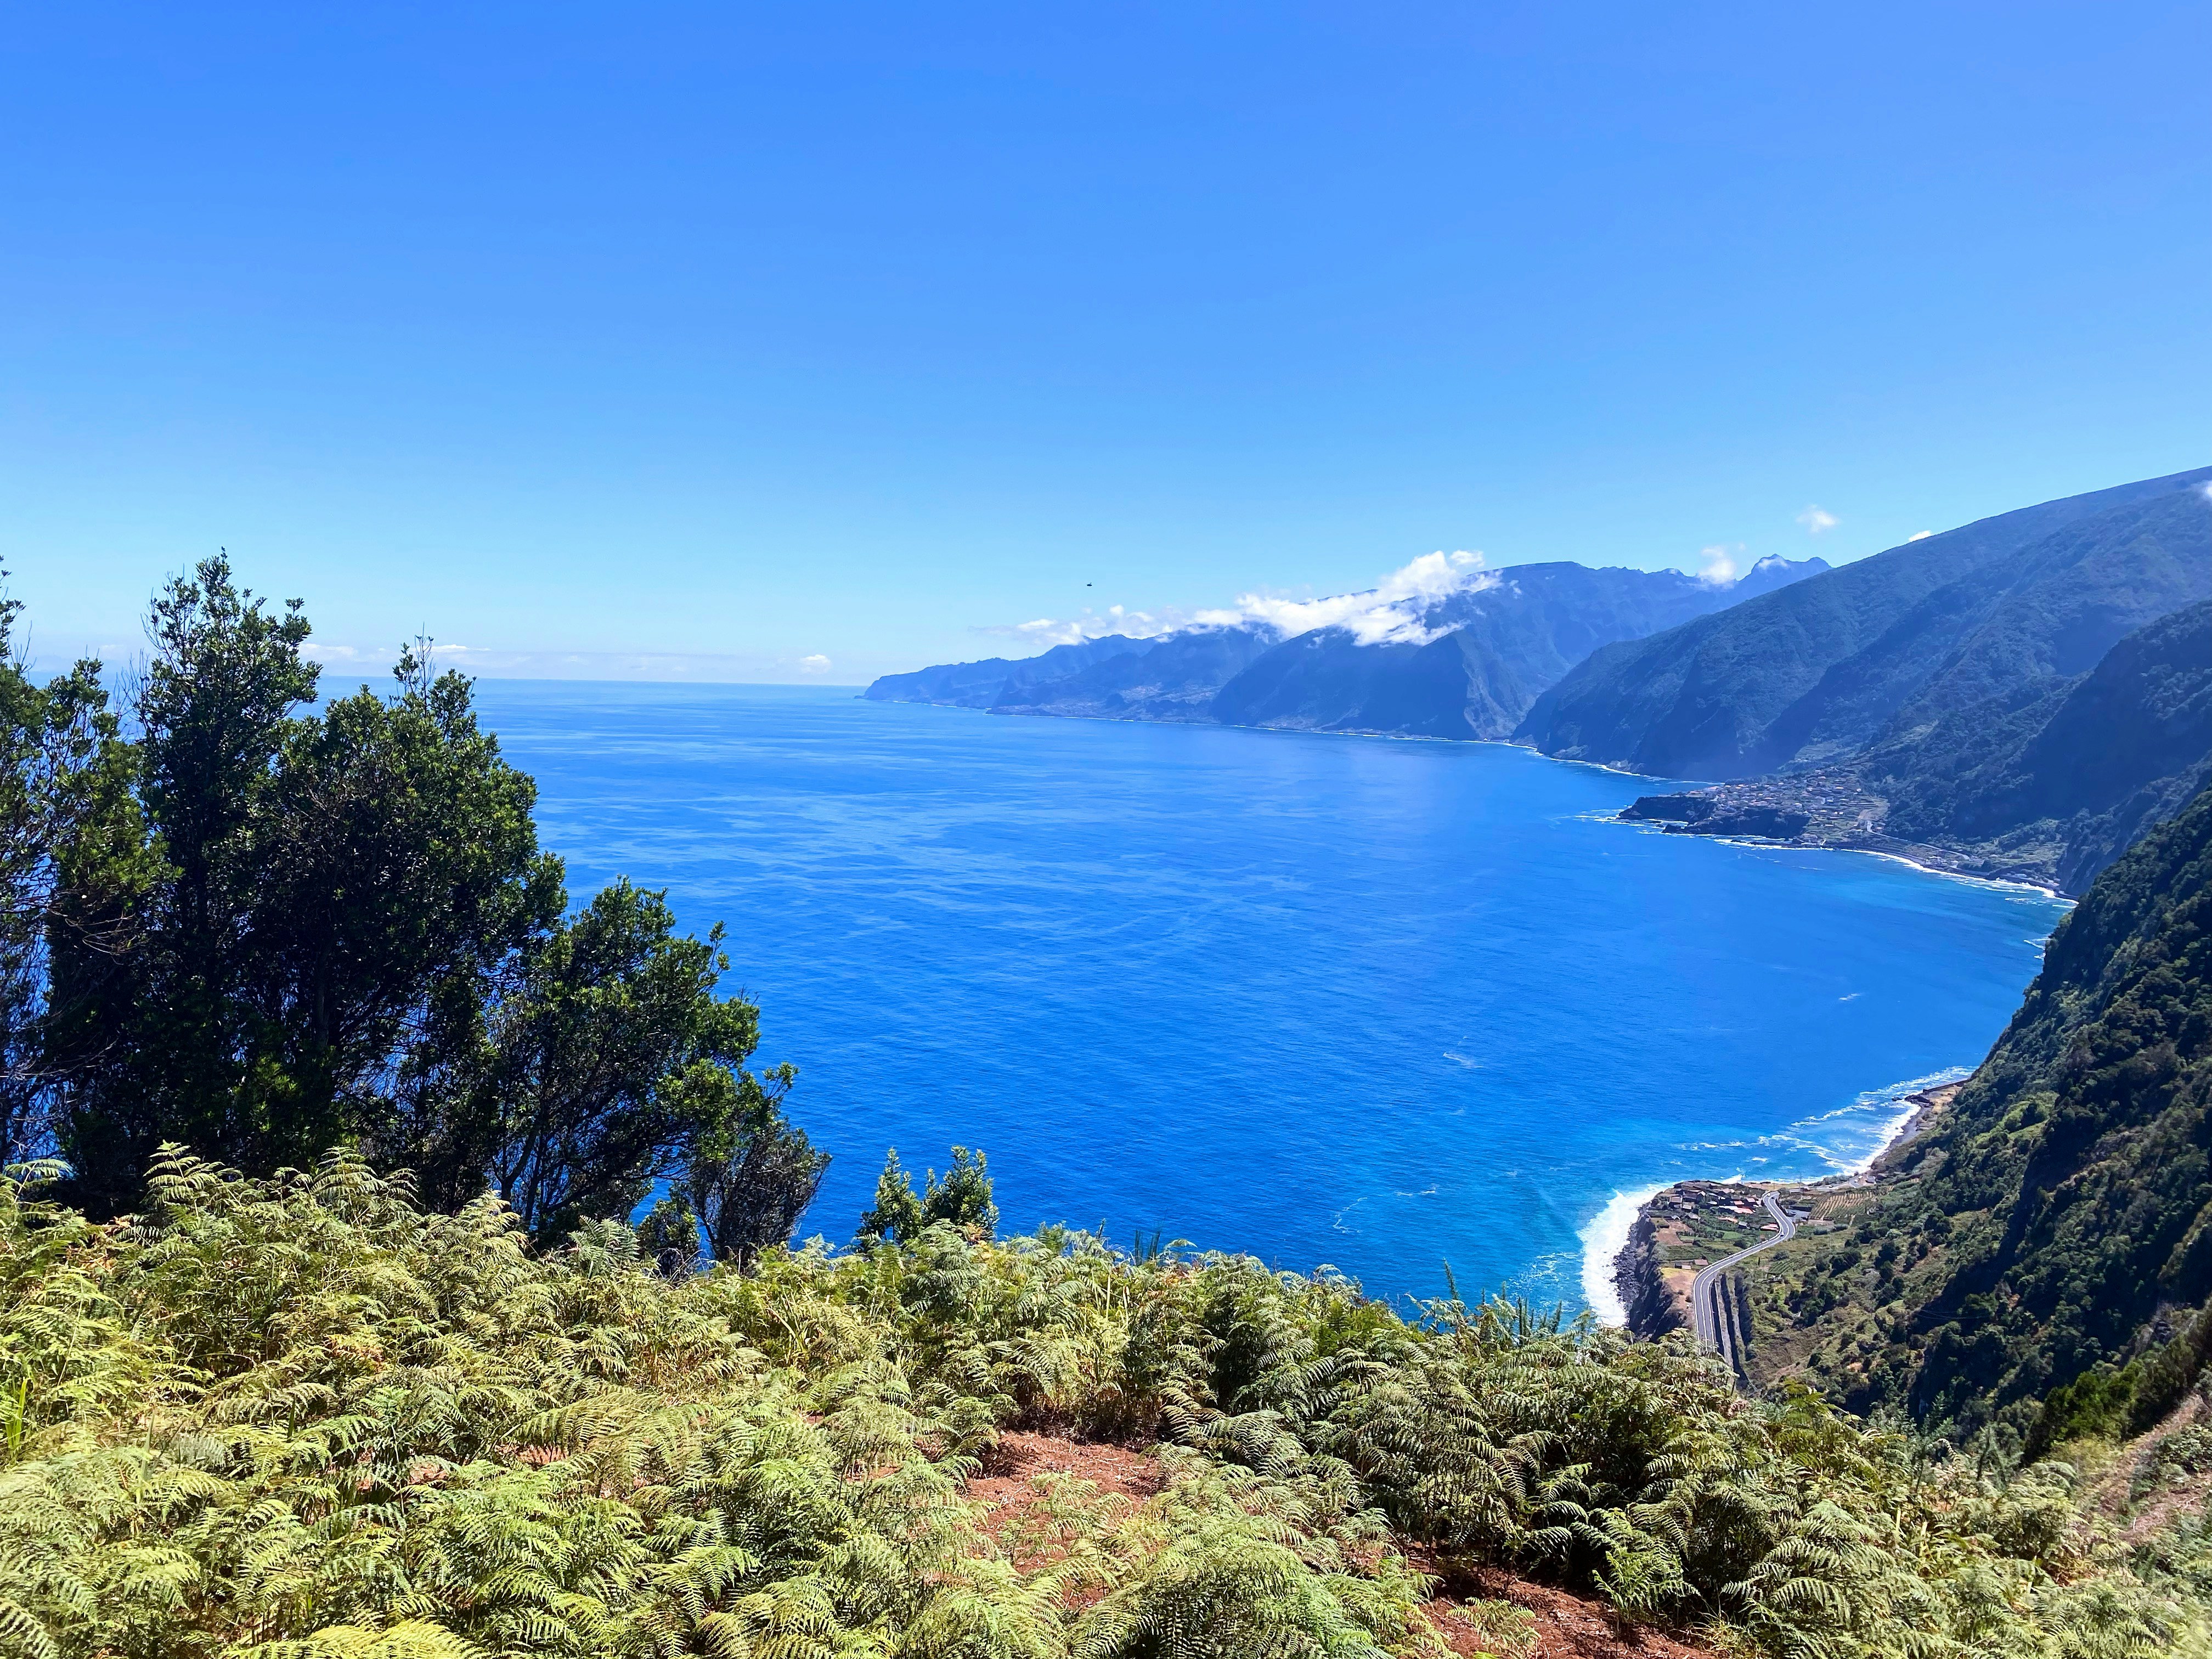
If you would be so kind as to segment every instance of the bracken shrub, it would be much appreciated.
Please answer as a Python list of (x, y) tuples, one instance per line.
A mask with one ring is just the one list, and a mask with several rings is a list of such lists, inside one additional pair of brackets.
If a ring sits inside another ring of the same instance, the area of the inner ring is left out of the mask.
[[(100, 1226), (0, 1181), (0, 1652), (32, 1656), (624, 1655), (1021, 1656), (1443, 1655), (1406, 1542), (1446, 1564), (1499, 1565), (1604, 1597), (1631, 1618), (1706, 1626), (1732, 1651), (1782, 1656), (2118, 1656), (2179, 1652), (2203, 1639), (2180, 1565), (2139, 1580), (2105, 1559), (2064, 1502), (2065, 1472), (2052, 1466), (2000, 1489), (1963, 1467), (1932, 1466), (1802, 1393), (1771, 1406), (1741, 1401), (1686, 1345), (1643, 1345), (1511, 1304), (1433, 1304), (1403, 1319), (1337, 1278), (1273, 1274), (1248, 1257), (1123, 1255), (1079, 1232), (994, 1241), (944, 1222), (851, 1252), (763, 1250), (749, 1272), (672, 1273), (625, 1227), (597, 1223), (539, 1250), (495, 1199), (438, 1215), (349, 1155), (258, 1181), (169, 1152), (155, 1168), (143, 1214)], [(1015, 1426), (1153, 1445), (1161, 1490), (1140, 1503), (1062, 1481), (1016, 1538), (994, 1528), (967, 1484), (997, 1436)], [(1494, 1609), (1498, 1652), (1524, 1646), (1526, 1622)]]

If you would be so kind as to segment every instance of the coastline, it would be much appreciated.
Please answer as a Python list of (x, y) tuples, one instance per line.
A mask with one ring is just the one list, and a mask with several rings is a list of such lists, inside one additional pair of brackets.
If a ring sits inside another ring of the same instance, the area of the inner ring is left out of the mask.
[(1709, 837), (1726, 843), (1757, 848), (1773, 848), (1854, 854), (1897, 862), (1926, 874), (1995, 890), (2031, 893), (2072, 908), (2079, 899), (2052, 886), (2016, 878), (1982, 876), (1923, 863), (1901, 854), (1880, 849), (1823, 843), (1806, 843), (1726, 837)]
[[(1648, 1214), (1654, 1199), (1679, 1187), (1741, 1187), (1758, 1191), (1868, 1182), (1875, 1166), (1922, 1134), (1972, 1071), (1954, 1067), (1890, 1085), (1899, 1110), (1888, 1120), (1875, 1146), (1863, 1158), (1827, 1175), (1807, 1181), (1690, 1178), (1616, 1193), (1578, 1232), (1585, 1248), (1580, 1274), (1585, 1300), (1601, 1324), (1639, 1334), (1638, 1306), (1666, 1300), (1657, 1254), (1656, 1233)], [(1856, 1101), (1827, 1117), (1862, 1109)]]
[(1617, 1263), (1629, 1246), (1635, 1226), (1648, 1203), (1674, 1183), (1663, 1182), (1628, 1192), (1617, 1192), (1577, 1233), (1584, 1247), (1580, 1277), (1585, 1300), (1602, 1326), (1624, 1327), (1629, 1323), (1629, 1310), (1622, 1291)]
[[(1992, 890), (2032, 894), (2072, 908), (2079, 900), (2056, 887), (2021, 878), (1980, 875), (1927, 863), (1891, 850), (1826, 842), (1805, 842), (1735, 835), (1698, 835), (1697, 839), (1754, 850), (1785, 850), (1859, 855), (1898, 863), (1921, 873)], [(1591, 819), (1616, 823), (1631, 830), (1650, 834), (1693, 834), (1698, 832), (1670, 831), (1656, 821), (1621, 817), (1617, 814), (1592, 813)], [(1593, 766), (1601, 770), (1614, 770), (1592, 763), (1569, 761), (1534, 753), (1562, 764)], [(1642, 777), (1639, 774), (1620, 774), (1626, 776)]]

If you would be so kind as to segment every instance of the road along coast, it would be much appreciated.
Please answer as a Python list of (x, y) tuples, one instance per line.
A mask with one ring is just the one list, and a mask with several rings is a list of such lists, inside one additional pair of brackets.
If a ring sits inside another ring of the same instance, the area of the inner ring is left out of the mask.
[(1866, 1169), (1808, 1183), (1691, 1181), (1661, 1188), (1641, 1205), (1613, 1264), (1613, 1286), (1631, 1334), (1649, 1341), (1684, 1328), (1693, 1330), (1702, 1347), (1723, 1358), (1742, 1386), (1751, 1386), (1752, 1329), (1741, 1278), (1764, 1253), (1796, 1237), (1801, 1226), (1826, 1227), (1816, 1216), (1825, 1200), (1881, 1183), (1899, 1152), (1921, 1134), (1957, 1091), (1955, 1082), (1919, 1091), (1901, 1100), (1911, 1111)]

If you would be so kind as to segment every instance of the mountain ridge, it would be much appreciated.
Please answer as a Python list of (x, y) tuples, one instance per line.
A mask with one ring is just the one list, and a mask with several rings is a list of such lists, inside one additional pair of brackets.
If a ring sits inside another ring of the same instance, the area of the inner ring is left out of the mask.
[[(2212, 507), (2197, 489), (2212, 476), (2206, 467), (2025, 507), (1897, 547), (1646, 639), (1601, 647), (1535, 702), (1515, 736), (1550, 756), (1608, 763), (1656, 776), (1725, 780), (1832, 761), (1858, 748), (1949, 668), (1962, 687), (1968, 668), (1951, 663), (1971, 633), (1998, 619), (2016, 623), (2035, 588), (2057, 586), (2069, 552), (2076, 571), (2089, 551), (2065, 539), (2086, 520), (2105, 520), (2108, 535), (2136, 526), (2133, 515), (2160, 516), (2160, 532), (2181, 530), (2184, 514), (2212, 519)], [(2209, 591), (2171, 592), (2171, 598), (2110, 596), (2136, 626), (2212, 592), (2212, 559), (2200, 560), (2189, 579)], [(2024, 568), (1977, 581), (1977, 574), (2026, 555)], [(2109, 628), (2105, 649), (2130, 629)], [(2124, 564), (2125, 546), (2104, 562)], [(2007, 597), (2021, 602), (2001, 617)]]
[(1457, 592), (1394, 603), (1384, 637), (1364, 640), (1355, 628), (1333, 623), (1288, 633), (1259, 622), (1194, 627), (1144, 641), (1114, 635), (1056, 647), (1034, 659), (945, 665), (878, 679), (862, 694), (872, 700), (933, 702), (1021, 714), (1209, 722), (1298, 729), (1503, 740), (1537, 696), (1597, 644), (1656, 629), (1829, 569), (1825, 561), (1768, 558), (1738, 579), (1720, 584), (1673, 570), (1649, 571), (1553, 562), (1486, 571)]

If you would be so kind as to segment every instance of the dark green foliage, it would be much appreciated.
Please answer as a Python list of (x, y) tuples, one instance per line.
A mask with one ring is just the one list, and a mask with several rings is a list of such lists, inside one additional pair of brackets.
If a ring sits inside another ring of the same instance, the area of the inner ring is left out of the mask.
[(941, 1182), (933, 1168), (927, 1171), (924, 1193), (917, 1197), (909, 1176), (899, 1163), (895, 1148), (890, 1151), (878, 1184), (874, 1206), (863, 1214), (857, 1236), (863, 1242), (885, 1241), (910, 1245), (930, 1226), (944, 1223), (962, 1237), (986, 1241), (995, 1234), (998, 1216), (984, 1153), (955, 1146), (953, 1164)]
[(386, 1146), (388, 1162), (421, 1170), (431, 1191), (452, 1194), (483, 1172), (535, 1237), (562, 1238), (584, 1218), (627, 1217), (658, 1178), (687, 1166), (695, 1152), (739, 1118), (747, 1094), (739, 1072), (758, 1042), (758, 1008), (739, 998), (719, 999), (714, 988), (728, 965), (719, 926), (703, 940), (679, 935), (663, 893), (635, 889), (625, 880), (601, 891), (578, 914), (530, 941), (486, 1013), (482, 1051), (460, 1071), (458, 1088), (427, 1097), (430, 1137)]
[(787, 1065), (758, 1079), (739, 1073), (740, 1082), (751, 1086), (732, 1143), (726, 1135), (705, 1143), (693, 1164), (686, 1185), (690, 1202), (703, 1224), (713, 1258), (720, 1261), (749, 1267), (763, 1249), (787, 1245), (818, 1189), (831, 1158), (813, 1148), (805, 1133), (782, 1116), (779, 1104), (796, 1073)]
[(2189, 1317), (2172, 1338), (2130, 1364), (2136, 1374), (2130, 1431), (2141, 1433), (2156, 1425), (2180, 1403), (2212, 1360), (2212, 1307), (2206, 1307)]
[(995, 1235), (999, 1217), (984, 1153), (956, 1146), (951, 1149), (954, 1159), (941, 1182), (933, 1169), (928, 1171), (921, 1207), (925, 1224), (945, 1222), (966, 1238), (988, 1240)]
[(439, 1207), (458, 1208), (493, 1183), (540, 1237), (562, 1237), (583, 1218), (625, 1218), (652, 1186), (733, 1139), (769, 1097), (744, 1066), (757, 1043), (757, 1009), (715, 991), (727, 964), (718, 942), (679, 936), (663, 896), (617, 883), (568, 918), (559, 861), (536, 846), (533, 787), (477, 726), (468, 681), (404, 653), (389, 696), (362, 690), (314, 708), (318, 670), (302, 654), (309, 628), (296, 602), (273, 614), (215, 559), (169, 585), (152, 611), (153, 658), (134, 700), (138, 736), (122, 741), (89, 664), (41, 692), (11, 667), (0, 670), (0, 738), (9, 747), (0, 840), (0, 1042), (8, 1050), (0, 1115), (9, 1158), (58, 1152), (75, 1200), (102, 1217), (135, 1207), (154, 1149), (170, 1141), (258, 1174), (309, 1164), (334, 1146), (359, 1147), (380, 1167), (412, 1169), (420, 1194)]
[(558, 866), (536, 849), (530, 780), (506, 766), (473, 720), (466, 683), (409, 655), (389, 699), (363, 690), (305, 716), (294, 712), (314, 694), (317, 672), (300, 653), (308, 629), (295, 604), (275, 617), (216, 560), (170, 586), (153, 612), (154, 657), (136, 701), (135, 785), (152, 840), (111, 864), (76, 872), (76, 902), (112, 920), (104, 935), (54, 933), (54, 977), (69, 1024), (57, 1043), (72, 1064), (61, 1142), (82, 1200), (100, 1212), (129, 1206), (153, 1146), (173, 1139), (252, 1169), (306, 1162), (337, 1141), (382, 1134), (401, 1107), (410, 1078), (449, 1058), (488, 975), (559, 909)]
[[(1930, 1423), (1972, 1427), (1995, 1417), (2025, 1432), (2043, 1421), (2045, 1438), (2143, 1426), (2142, 1413), (2170, 1407), (2197, 1377), (2212, 1334), (2191, 1312), (2212, 1297), (2212, 788), (2107, 869), (2053, 936), (2042, 971), (1989, 1059), (1908, 1156), (1905, 1181), (1884, 1199), (1883, 1225), (1899, 1235), (1905, 1260), (1929, 1263), (1883, 1324), (1847, 1397), (1858, 1407), (1899, 1401)], [(1849, 1252), (1819, 1258), (1826, 1271), (1842, 1286)]]
[(1871, 750), (1858, 769), (1868, 787), (1892, 800), (1886, 827), (1893, 835), (1928, 842), (1994, 842), (2004, 848), (2037, 838), (2055, 842), (2051, 878), (2068, 890), (2079, 891), (2148, 826), (2172, 814), (2202, 787), (2212, 762), (2212, 600), (2182, 609), (2124, 637), (2085, 677), (2030, 678), (1997, 696), (1965, 707)]
[(1834, 763), (1888, 732), (1895, 736), (2039, 680), (2081, 674), (2134, 628), (2212, 595), (2212, 511), (2198, 487), (2212, 472), (2202, 470), (2025, 508), (1899, 547), (1648, 638), (1599, 649), (1537, 701), (1517, 734), (1549, 754), (1613, 763), (1659, 776), (1737, 779), (1794, 763)]
[(864, 1242), (908, 1243), (918, 1238), (925, 1224), (920, 1198), (915, 1193), (910, 1178), (900, 1164), (895, 1147), (888, 1151), (885, 1165), (878, 1178), (873, 1206), (861, 1216), (856, 1237)]
[(0, 1165), (17, 1164), (51, 1150), (64, 1058), (59, 1030), (74, 1021), (70, 999), (51, 997), (50, 940), (58, 934), (85, 951), (112, 949), (107, 917), (81, 902), (82, 873), (87, 867), (112, 868), (125, 883), (144, 878), (143, 833), (129, 787), (129, 757), (100, 682), (100, 664), (87, 660), (43, 686), (33, 684), (16, 654), (15, 638), (21, 603), (0, 598)]
[(640, 1256), (664, 1278), (677, 1280), (698, 1269), (701, 1258), (699, 1218), (685, 1200), (673, 1195), (661, 1198), (635, 1225)]

